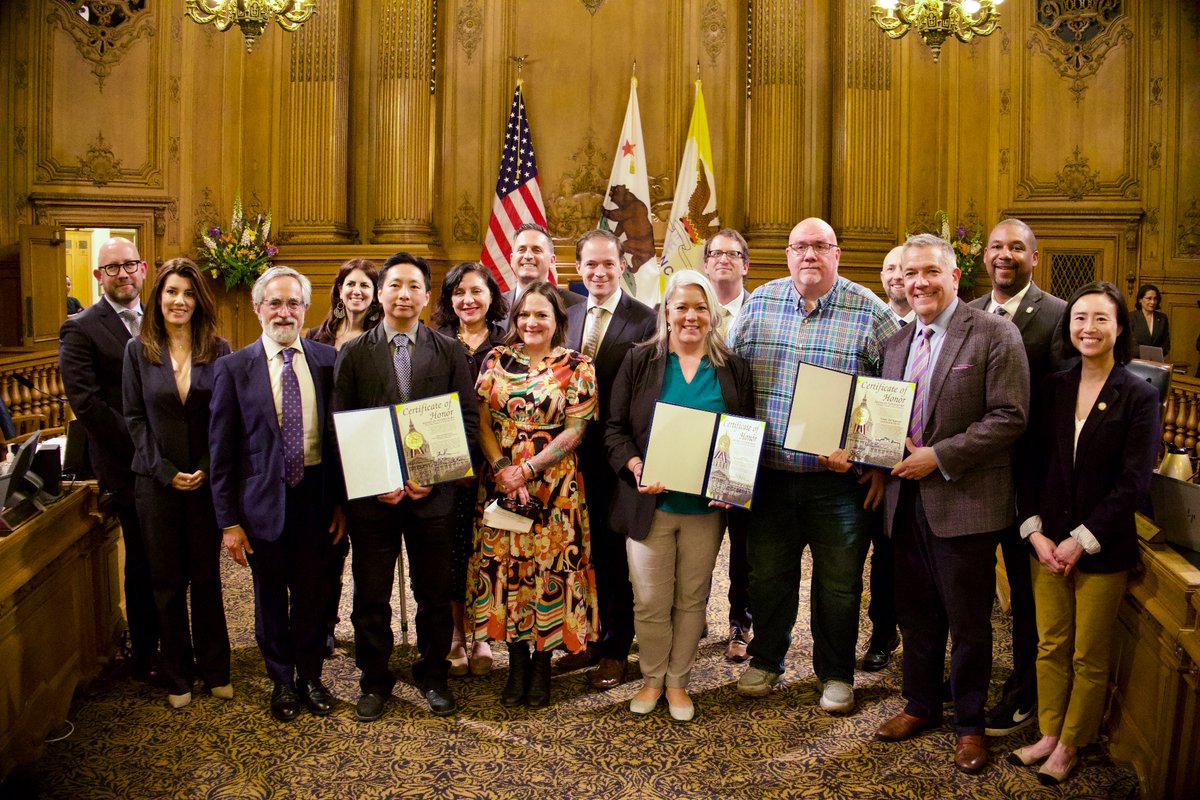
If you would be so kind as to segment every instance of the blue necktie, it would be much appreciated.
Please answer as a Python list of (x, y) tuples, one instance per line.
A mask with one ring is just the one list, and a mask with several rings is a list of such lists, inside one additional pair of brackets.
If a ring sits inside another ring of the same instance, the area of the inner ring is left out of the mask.
[(296, 487), (304, 477), (304, 443), (303, 412), (299, 381), (293, 366), (293, 358), (297, 351), (293, 348), (287, 348), (282, 351), (283, 365), (281, 376), (282, 404), (282, 416), (281, 431), (283, 443), (285, 474), (285, 479), (289, 487)]
[(394, 367), (397, 379), (400, 402), (406, 402), (409, 398), (411, 379), (411, 357), (408, 346), (409, 340), (406, 334), (399, 333), (394, 336), (392, 340), (395, 346), (394, 357)]

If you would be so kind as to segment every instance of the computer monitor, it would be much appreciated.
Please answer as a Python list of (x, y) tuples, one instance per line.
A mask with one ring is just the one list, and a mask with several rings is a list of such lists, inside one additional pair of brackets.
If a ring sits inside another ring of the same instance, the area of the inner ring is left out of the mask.
[(0, 477), (0, 534), (10, 531), (30, 517), (44, 509), (37, 497), (42, 485), (39, 477), (29, 472), (41, 433), (35, 431), (26, 441), (21, 444), (16, 454), (12, 469)]

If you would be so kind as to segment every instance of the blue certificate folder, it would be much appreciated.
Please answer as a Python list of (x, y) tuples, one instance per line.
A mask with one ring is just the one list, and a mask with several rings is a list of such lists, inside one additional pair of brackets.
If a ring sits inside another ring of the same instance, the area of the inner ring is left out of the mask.
[(698, 409), (657, 401), (654, 411), (641, 480), (643, 486), (660, 483), (669, 490), (705, 497), (743, 508), (751, 507), (765, 430), (765, 422), (756, 419)]
[(848, 449), (850, 462), (890, 469), (904, 457), (904, 442), (908, 433), (916, 384), (912, 382), (852, 374), (801, 362), (799, 366), (783, 445), (785, 449), (817, 455), (828, 455), (836, 449)]

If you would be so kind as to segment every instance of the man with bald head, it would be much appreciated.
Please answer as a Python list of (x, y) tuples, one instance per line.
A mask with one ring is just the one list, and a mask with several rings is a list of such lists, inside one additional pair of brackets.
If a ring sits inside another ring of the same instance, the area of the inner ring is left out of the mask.
[[(530, 222), (520, 226), (514, 236), (512, 250), (509, 257), (509, 264), (516, 277), (517, 285), (502, 293), (510, 309), (519, 293), (534, 282), (549, 280), (550, 269), (557, 263), (553, 241), (548, 230), (539, 224)], [(559, 287), (558, 292), (567, 308), (585, 301), (585, 297)]]
[(838, 275), (840, 252), (834, 230), (825, 221), (811, 217), (793, 227), (786, 251), (790, 277), (776, 279), (758, 288), (747, 302), (732, 333), (732, 349), (749, 361), (754, 375), (756, 416), (768, 423), (758, 482), (770, 490), (758, 493), (751, 515), (748, 552), (751, 570), (750, 598), (754, 613), (754, 637), (747, 648), (752, 662), (738, 683), (741, 694), (766, 696), (781, 678), (798, 609), (802, 555), (806, 546), (812, 552), (811, 621), (815, 673), (821, 685), (821, 708), (844, 714), (854, 709), (853, 683), (863, 567), (870, 540), (869, 509), (877, 506), (882, 496), (882, 475), (830, 471), (824, 458), (785, 449), (783, 443), (800, 361), (853, 374), (880, 375), (884, 341), (899, 328), (894, 315), (872, 292)]
[[(1066, 308), (1065, 301), (1040, 289), (1032, 279), (1040, 258), (1035, 235), (1026, 223), (1012, 218), (999, 222), (989, 235), (984, 252), (984, 264), (993, 285), (990, 294), (970, 302), (971, 307), (1004, 317), (1015, 324), (1023, 342), (1029, 366), (1033, 404), (1044, 376), (1067, 366), (1061, 360), (1061, 320)], [(1034, 722), (1037, 696), (1035, 666), (1038, 639), (1030, 571), (1028, 567), (1029, 549), (1014, 524), (1000, 533), (1000, 540), (1010, 591), (1013, 632), (1013, 671), (1005, 682), (999, 702), (987, 712), (986, 735), (995, 737), (1004, 736)], [(1013, 468), (1017, 475), (1029, 459), (1030, 442), (1028, 433), (1017, 442)]]
[(97, 251), (97, 267), (93, 272), (104, 294), (98, 303), (66, 319), (60, 330), (59, 364), (64, 386), (74, 414), (83, 423), (88, 435), (88, 458), (102, 490), (110, 496), (121, 525), (125, 552), (124, 575), (125, 602), (135, 675), (149, 681), (155, 678), (158, 630), (148, 557), (134, 503), (133, 444), (124, 418), (122, 382), (125, 344), (140, 332), (143, 310), (139, 295), (148, 269), (132, 240), (114, 236), (103, 243)]

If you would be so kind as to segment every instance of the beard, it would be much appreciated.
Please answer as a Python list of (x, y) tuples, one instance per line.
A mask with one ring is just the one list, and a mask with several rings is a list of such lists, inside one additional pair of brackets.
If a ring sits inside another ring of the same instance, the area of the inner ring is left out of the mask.
[(297, 320), (290, 318), (277, 318), (270, 323), (264, 326), (264, 333), (273, 341), (283, 346), (291, 345), (298, 337), (300, 326)]

